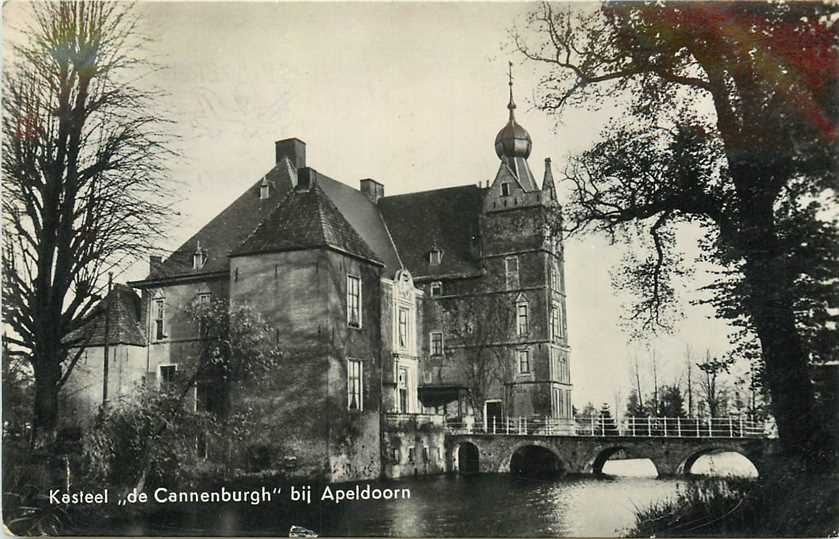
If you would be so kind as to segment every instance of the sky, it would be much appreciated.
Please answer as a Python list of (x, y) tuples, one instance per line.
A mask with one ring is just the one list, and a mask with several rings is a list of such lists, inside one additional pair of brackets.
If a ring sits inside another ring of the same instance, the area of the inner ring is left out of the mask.
[[(160, 87), (168, 94), (159, 104), (176, 122), (173, 128), (181, 156), (169, 163), (178, 187), (177, 217), (171, 223), (169, 237), (160, 241), (160, 255), (167, 255), (274, 166), (274, 141), (295, 136), (307, 143), (307, 163), (318, 171), (357, 188), (359, 178), (373, 178), (383, 183), (388, 195), (482, 182), (493, 179), (498, 167), (493, 138), (507, 121), (507, 61), (513, 61), (518, 120), (534, 139), (530, 167), (541, 180), (545, 157), (552, 157), (555, 177), (559, 178), (567, 158), (594, 143), (609, 112), (567, 110), (560, 118), (548, 116), (533, 107), (539, 71), (513, 52), (507, 30), (522, 22), (532, 3), (453, 3), (431, 4), (395, 3), (157, 3), (140, 3), (141, 31), (153, 39), (145, 53), (165, 68), (146, 77), (143, 83)], [(629, 298), (611, 289), (609, 273), (620, 262), (624, 246), (610, 246), (603, 237), (587, 236), (566, 243), (566, 287), (574, 405), (609, 403), (614, 408), (619, 393), (622, 406), (628, 392), (631, 359), (636, 356), (646, 372), (651, 348), (657, 352), (660, 383), (671, 383), (683, 375), (687, 345), (697, 354), (725, 352), (727, 324), (714, 318), (711, 308), (685, 304), (685, 317), (671, 336), (654, 339), (647, 345), (629, 344), (619, 325), (619, 313)], [(5, 22), (14, 26), (25, 19), (26, 5), (13, 0), (4, 7)], [(697, 289), (710, 281), (700, 265), (698, 275), (683, 292), (686, 301), (701, 296)], [(680, 234), (687, 253), (696, 254), (696, 230), (689, 227)], [(148, 261), (140, 261), (118, 280), (143, 279)], [(567, 200), (567, 191), (560, 183), (560, 200)]]

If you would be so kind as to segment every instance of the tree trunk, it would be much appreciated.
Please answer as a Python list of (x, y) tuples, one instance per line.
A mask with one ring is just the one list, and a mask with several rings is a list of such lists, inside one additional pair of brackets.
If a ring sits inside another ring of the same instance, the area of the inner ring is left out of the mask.
[(55, 440), (57, 431), (58, 417), (58, 384), (61, 373), (58, 363), (50, 360), (52, 358), (37, 359), (34, 365), (35, 385), (33, 424), (31, 443), (32, 448), (37, 450), (49, 448)]
[(784, 453), (807, 463), (819, 462), (824, 455), (818, 450), (828, 443), (815, 415), (814, 393), (810, 378), (808, 360), (795, 324), (794, 299), (791, 293), (794, 276), (788, 274), (786, 267), (786, 253), (782, 252), (775, 228), (771, 200), (753, 197), (743, 214), (743, 250), (745, 262), (743, 270), (748, 290), (747, 307), (761, 343), (772, 407)]

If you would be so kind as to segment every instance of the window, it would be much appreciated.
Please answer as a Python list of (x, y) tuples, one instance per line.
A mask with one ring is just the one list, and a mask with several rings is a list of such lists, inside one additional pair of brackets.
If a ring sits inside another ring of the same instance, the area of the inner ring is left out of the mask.
[(426, 370), (423, 374), (424, 382), (429, 385), (432, 381), (432, 373), (430, 370)]
[(565, 413), (567, 417), (571, 417), (572, 413), (572, 406), (571, 399), (570, 394), (571, 396), (570, 390), (566, 390), (561, 392), (563, 396), (564, 407)]
[(361, 314), (361, 281), (359, 276), (347, 275), (347, 322), (350, 327), (361, 328), (362, 321)]
[(359, 411), (363, 410), (362, 390), (362, 361), (348, 358), (348, 409)]
[(155, 305), (155, 339), (160, 340), (166, 337), (164, 330), (165, 312), (165, 298), (159, 298), (154, 301)]
[(442, 283), (440, 282), (432, 282), (430, 288), (430, 294), (432, 297), (435, 296), (441, 296), (443, 292), (442, 289)]
[(510, 184), (506, 182), (502, 182), (504, 183), (501, 183), (501, 196), (505, 197), (510, 195)]
[(393, 451), (392, 455), (392, 459), (394, 463), (399, 463), (401, 455), (400, 456), (400, 451), (398, 448), (394, 448)]
[(408, 450), (408, 462), (412, 464), (415, 462), (415, 448), (413, 447), (409, 447)]
[(550, 319), (551, 337), (553, 340), (557, 340), (560, 338), (561, 334), (560, 317), (559, 306), (557, 303), (553, 303), (550, 313)]
[(400, 368), (398, 374), (397, 389), (398, 387), (398, 413), (408, 413), (408, 371), (404, 368)]
[(270, 196), (270, 186), (267, 182), (263, 180), (263, 182), (260, 186), (260, 199), (263, 200), (268, 199)]
[(570, 373), (568, 361), (565, 354), (556, 349), (552, 348), (550, 353), (551, 363), (551, 379), (564, 383), (570, 383)]
[(505, 260), (505, 267), (506, 285), (507, 289), (519, 288), (519, 266), (517, 257), (507, 257)]
[(443, 332), (431, 332), (430, 337), (430, 352), (432, 356), (438, 356), (443, 354)]
[(429, 462), (429, 450), (427, 446), (423, 446), (423, 452), (422, 450), (423, 456), (423, 462)]
[(158, 376), (159, 384), (160, 391), (168, 391), (173, 389), (175, 382), (177, 369), (177, 365), (174, 364), (158, 365), (159, 377)]
[(435, 248), (430, 251), (428, 257), (429, 255), (429, 264), (434, 265), (438, 265), (441, 263), (442, 253), (440, 250)]
[(561, 354), (559, 358), (559, 362), (560, 380), (565, 383), (570, 383), (570, 373), (569, 366), (567, 358), (565, 354)]
[[(203, 313), (203, 315), (210, 314), (206, 310), (209, 306), (211, 302), (211, 293), (198, 293), (196, 299), (196, 303), (199, 308), (199, 313)], [(198, 322), (198, 332), (200, 338), (204, 333), (204, 325), (203, 318), (199, 317)]]
[(409, 328), (408, 319), (408, 309), (404, 308), (399, 308), (398, 313), (398, 341), (400, 349), (406, 349), (408, 346), (408, 332)]
[(550, 270), (550, 284), (552, 289), (557, 291), (561, 290), (557, 268), (552, 263)]
[(443, 459), (442, 455), (442, 451), (440, 447), (438, 446), (437, 445), (436, 450), (437, 462), (442, 463)]
[(530, 373), (530, 358), (528, 350), (518, 350), (517, 352), (518, 372), (521, 374), (526, 374)]
[(528, 332), (528, 305), (525, 303), (518, 303), (517, 306), (517, 336), (525, 336)]
[(564, 303), (558, 303), (556, 311), (557, 311), (557, 327), (558, 335), (565, 336), (566, 327), (565, 324), (565, 320)]

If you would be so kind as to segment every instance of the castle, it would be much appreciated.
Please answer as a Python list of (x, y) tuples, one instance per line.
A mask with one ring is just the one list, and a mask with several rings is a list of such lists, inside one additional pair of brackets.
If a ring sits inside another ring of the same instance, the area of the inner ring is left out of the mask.
[[(295, 138), (275, 142), (275, 166), (164, 260), (151, 255), (148, 277), (130, 284), (142, 297), (120, 286), (113, 297), (122, 318), (110, 326), (132, 338), (112, 338), (111, 392), (125, 392), (133, 383), (165, 384), (198, 349), (198, 334), (188, 306), (218, 298), (255, 309), (274, 330), (290, 360), (283, 379), (287, 391), (282, 395), (252, 395), (272, 411), (260, 420), (258, 445), (272, 458), (294, 463), (295, 473), (339, 481), (442, 471), (447, 469), (443, 435), (446, 422), (481, 421), (487, 426), (511, 417), (572, 418), (561, 216), (548, 158), (540, 186), (528, 163), (533, 140), (516, 120), (511, 81), (508, 120), (494, 141), (499, 165), (494, 181), (487, 185), (473, 184), (387, 197), (382, 182), (362, 178), (358, 190), (324, 175), (307, 164), (305, 142)], [(73, 377), (83, 381), (100, 363), (98, 333)], [(196, 406), (206, 399), (212, 388), (195, 388)], [(93, 400), (101, 399), (100, 384), (90, 384)]]

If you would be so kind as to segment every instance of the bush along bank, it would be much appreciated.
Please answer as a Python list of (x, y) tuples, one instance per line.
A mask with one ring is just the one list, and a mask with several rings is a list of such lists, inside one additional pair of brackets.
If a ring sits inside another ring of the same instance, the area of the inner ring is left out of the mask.
[(764, 478), (753, 479), (737, 478), (699, 478), (680, 488), (675, 496), (636, 511), (636, 526), (626, 532), (630, 537), (738, 536), (766, 536), (839, 537), (839, 476), (835, 473), (816, 475), (793, 469), (788, 469)]

